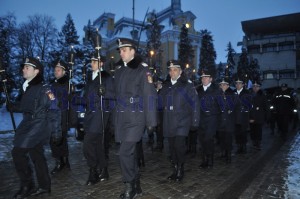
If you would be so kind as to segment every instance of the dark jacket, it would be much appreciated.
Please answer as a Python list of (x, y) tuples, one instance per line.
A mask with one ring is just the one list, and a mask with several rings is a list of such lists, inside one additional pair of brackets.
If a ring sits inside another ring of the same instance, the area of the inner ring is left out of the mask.
[(254, 123), (261, 124), (262, 124), (265, 122), (267, 115), (267, 99), (262, 90), (260, 90), (255, 94), (256, 93), (252, 93), (252, 107), (250, 111), (250, 120), (254, 120)]
[(194, 128), (199, 126), (199, 121), (200, 117), (199, 110), (200, 106), (198, 97), (197, 92), (192, 83), (188, 82), (183, 73), (181, 76), (173, 86), (170, 80), (165, 83), (159, 93), (159, 103), (162, 103), (163, 111), (163, 131), (164, 137), (184, 136), (188, 136), (189, 131), (192, 126)]
[(69, 100), (68, 93), (68, 88), (69, 80), (68, 76), (64, 76), (59, 79), (54, 80), (51, 84), (51, 88), (58, 101), (58, 105), (61, 111), (61, 124), (62, 132), (64, 132), (65, 133), (68, 129), (68, 121), (66, 120), (71, 119), (67, 117), (68, 111), (68, 98)]
[(143, 63), (141, 58), (136, 57), (132, 60), (125, 67), (123, 61), (118, 67), (115, 72), (115, 82), (116, 104), (117, 104), (116, 109), (114, 120), (115, 126), (115, 138), (117, 142), (124, 141), (128, 141), (135, 142), (139, 141), (144, 133), (145, 127), (155, 127), (157, 124), (157, 92), (153, 83), (152, 76), (147, 65)]
[[(102, 97), (102, 104), (101, 101), (101, 96), (99, 93), (100, 84), (99, 75), (92, 81), (92, 74), (88, 75), (87, 83), (84, 89), (84, 99), (86, 106), (86, 111), (84, 119), (84, 129), (85, 133), (103, 133), (103, 127), (105, 130), (108, 120), (109, 116), (113, 110), (114, 106), (112, 99), (114, 99), (114, 83), (112, 78), (109, 73), (105, 71), (101, 71), (101, 81), (102, 85), (105, 89), (105, 93)], [(102, 108), (102, 113), (101, 111)]]
[(281, 90), (275, 94), (274, 103), (276, 114), (281, 115), (291, 115), (293, 112), (294, 107), (295, 109), (295, 102), (292, 96), (291, 95), (290, 90), (289, 92), (288, 89), (284, 91)]
[(236, 107), (237, 95), (230, 87), (224, 92), (222, 92), (222, 95), (218, 98), (218, 102), (221, 109), (220, 123), (219, 124), (218, 129), (219, 131), (234, 132), (235, 128), (235, 117)]
[[(249, 129), (250, 110), (252, 106), (252, 97), (250, 93), (247, 89), (243, 88), (243, 89), (239, 95), (238, 94), (238, 99), (236, 102), (236, 107), (235, 122), (237, 125), (241, 125), (242, 129), (242, 131), (245, 131)], [(235, 92), (237, 93), (236, 89)]]
[(61, 117), (60, 111), (57, 105), (57, 101), (53, 93), (48, 85), (44, 85), (42, 81), (42, 77), (38, 75), (30, 81), (28, 86), (25, 92), (21, 92), (21, 101), (13, 106), (14, 111), (23, 113), (23, 119), (17, 128), (13, 143), (15, 147), (28, 148), (34, 147), (39, 144), (44, 144), (49, 143), (49, 139), (51, 135), (56, 136), (61, 136), (61, 127), (60, 123)]
[(218, 127), (220, 116), (220, 108), (218, 103), (218, 99), (221, 95), (221, 91), (219, 87), (213, 83), (206, 89), (208, 90), (204, 91), (204, 89), (202, 85), (197, 88), (197, 90), (200, 102), (200, 124), (199, 129), (201, 133), (205, 134), (209, 137), (214, 136)]

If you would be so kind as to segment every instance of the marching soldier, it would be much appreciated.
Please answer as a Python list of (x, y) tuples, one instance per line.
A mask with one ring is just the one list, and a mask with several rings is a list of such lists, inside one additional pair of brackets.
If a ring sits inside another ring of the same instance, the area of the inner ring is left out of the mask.
[(171, 60), (167, 63), (169, 70), (170, 80), (164, 84), (160, 92), (159, 97), (163, 104), (163, 129), (164, 137), (168, 138), (171, 156), (174, 166), (173, 173), (167, 178), (170, 180), (178, 181), (178, 182), (182, 180), (184, 175), (184, 166), (186, 153), (185, 146), (185, 141), (191, 128), (194, 130), (198, 128), (199, 124), (199, 100), (195, 89), (192, 83), (188, 82), (188, 78), (184, 75), (178, 60)]
[(237, 154), (242, 154), (247, 152), (246, 143), (247, 145), (247, 134), (249, 127), (249, 112), (252, 105), (251, 102), (251, 96), (249, 92), (245, 87), (244, 89), (244, 81), (240, 79), (242, 78), (237, 78), (235, 81), (235, 88), (236, 86), (235, 92), (238, 96), (238, 99), (236, 103), (237, 107), (236, 106), (235, 125), (235, 136), (236, 144), (238, 145)]
[[(114, 98), (113, 85), (113, 80), (109, 73), (102, 69), (104, 57), (98, 57), (98, 55), (94, 55), (91, 59), (92, 74), (88, 74), (87, 83), (84, 89), (84, 97), (86, 104), (86, 110), (84, 120), (84, 127), (85, 135), (83, 145), (83, 153), (87, 161), (87, 164), (89, 168), (89, 176), (86, 185), (93, 185), (101, 181), (108, 180), (109, 177), (107, 165), (107, 159), (105, 158), (104, 137), (104, 130), (107, 124), (109, 116), (111, 111), (110, 100)], [(101, 74), (101, 86), (100, 83), (100, 79), (99, 74)], [(100, 172), (97, 170), (100, 169)]]
[(67, 103), (68, 97), (68, 88), (69, 78), (66, 72), (68, 69), (67, 65), (64, 61), (60, 60), (56, 63), (54, 70), (55, 79), (52, 83), (51, 87), (58, 101), (58, 104), (61, 111), (61, 122), (62, 136), (62, 140), (58, 143), (53, 142), (53, 139), (50, 140), (50, 146), (52, 153), (52, 157), (55, 158), (56, 164), (54, 168), (52, 169), (51, 174), (55, 174), (66, 168), (70, 169), (70, 166), (68, 158), (69, 154), (67, 138), (68, 126), (67, 118), (68, 110), (68, 101)]
[(223, 78), (221, 82), (219, 84), (222, 90), (222, 94), (218, 100), (221, 109), (221, 113), (220, 122), (218, 129), (220, 145), (222, 153), (222, 157), (226, 157), (225, 158), (226, 163), (231, 163), (231, 157), (232, 145), (233, 135), (235, 127), (235, 103), (237, 96), (234, 92), (230, 87), (230, 82), (228, 78)]
[(157, 93), (154, 86), (151, 72), (149, 70), (148, 65), (144, 63), (140, 57), (136, 55), (137, 46), (135, 45), (134, 41), (126, 38), (119, 38), (117, 41), (119, 51), (121, 58), (119, 67), (115, 72), (115, 89), (117, 105), (116, 103), (115, 126), (115, 141), (120, 143), (120, 150), (119, 154), (121, 170), (126, 188), (124, 192), (120, 196), (120, 198), (132, 199), (138, 194), (142, 194), (142, 190), (140, 186), (140, 179), (136, 157), (136, 149), (137, 143), (141, 140), (146, 127), (149, 134), (153, 133), (154, 128), (157, 124), (157, 110), (156, 106), (157, 97)]
[(274, 104), (276, 112), (276, 119), (278, 128), (280, 132), (280, 135), (283, 140), (286, 140), (289, 129), (289, 122), (293, 113), (293, 110), (295, 106), (295, 102), (292, 97), (291, 94), (288, 89), (288, 85), (286, 83), (282, 83), (284, 84), (281, 84), (281, 88), (279, 92), (275, 94)]
[(250, 138), (251, 138), (254, 149), (261, 150), (262, 131), (262, 127), (265, 121), (267, 112), (267, 101), (266, 97), (260, 88), (261, 88), (261, 83), (257, 80), (255, 80), (252, 86), (253, 93), (252, 98), (252, 107), (250, 111)]
[[(49, 86), (43, 84), (43, 66), (38, 59), (31, 57), (27, 57), (23, 66), (23, 76), (26, 80), (23, 84), (21, 95), (21, 99), (19, 103), (10, 106), (9, 109), (14, 111), (23, 113), (23, 119), (17, 128), (16, 133), (14, 137), (12, 153), (13, 160), (16, 170), (21, 182), (20, 190), (14, 195), (14, 198), (25, 198), (31, 195), (40, 195), (51, 192), (51, 182), (49, 174), (43, 146), (49, 143), (50, 135), (54, 141), (55, 140), (59, 141), (61, 139), (60, 112), (54, 95)], [(30, 162), (30, 158), (33, 164), (37, 178), (38, 185), (38, 189), (35, 188), (32, 168)]]
[(202, 150), (202, 162), (199, 168), (212, 168), (214, 160), (214, 140), (217, 130), (217, 125), (219, 122), (220, 113), (220, 109), (217, 101), (217, 97), (221, 95), (221, 91), (218, 86), (213, 83), (213, 71), (208, 69), (204, 69), (201, 74), (202, 86), (197, 89), (200, 101), (200, 117), (201, 115), (199, 130), (199, 140), (201, 144)]

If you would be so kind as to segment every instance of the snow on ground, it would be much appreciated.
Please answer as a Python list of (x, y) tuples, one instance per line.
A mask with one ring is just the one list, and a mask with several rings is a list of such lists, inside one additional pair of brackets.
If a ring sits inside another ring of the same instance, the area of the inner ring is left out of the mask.
[[(5, 105), (0, 108), (0, 135), (2, 132), (9, 131), (13, 130), (13, 127), (11, 119), (10, 114), (6, 109)], [(22, 114), (20, 113), (13, 113), (15, 119), (16, 127), (21, 122), (22, 118)], [(1, 136), (2, 137), (4, 135), (1, 135)]]

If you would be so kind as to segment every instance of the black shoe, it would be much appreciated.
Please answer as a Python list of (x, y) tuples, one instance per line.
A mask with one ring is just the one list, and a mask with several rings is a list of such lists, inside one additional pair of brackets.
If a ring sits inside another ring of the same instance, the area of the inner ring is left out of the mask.
[(109, 179), (109, 176), (107, 167), (106, 167), (102, 169), (100, 174), (99, 177), (100, 182), (101, 181), (105, 181)]
[(68, 158), (69, 157), (64, 157), (63, 160), (66, 168), (69, 169), (70, 169), (70, 164)]
[(63, 160), (62, 157), (60, 160), (56, 160), (56, 164), (52, 171), (51, 172), (52, 176), (53, 175), (61, 171), (62, 169), (63, 171), (63, 169), (66, 165)]
[(170, 180), (176, 180), (176, 178), (178, 167), (176, 163), (174, 166), (173, 172), (170, 176), (169, 175), (167, 179)]
[(140, 196), (142, 195), (142, 190), (140, 184), (140, 179), (138, 176), (135, 180), (135, 184), (136, 194)]
[(31, 194), (35, 192), (35, 188), (33, 183), (28, 184), (30, 185), (25, 186), (21, 186), (17, 193), (12, 197), (15, 199), (22, 199), (27, 197), (31, 195)]
[(40, 196), (46, 194), (50, 194), (51, 193), (51, 189), (48, 189), (38, 188), (35, 192), (30, 195), (33, 196)]
[(182, 181), (184, 174), (184, 165), (182, 164), (178, 167), (176, 177), (175, 179), (177, 183), (178, 182)]
[(123, 191), (125, 192), (121, 194), (119, 198), (122, 199), (132, 199), (136, 197), (137, 195), (135, 187), (135, 181), (129, 183), (125, 183), (126, 187), (125, 191)]
[(93, 185), (99, 182), (100, 178), (99, 180), (99, 175), (96, 168), (90, 168), (89, 175), (89, 177), (86, 183), (86, 185)]

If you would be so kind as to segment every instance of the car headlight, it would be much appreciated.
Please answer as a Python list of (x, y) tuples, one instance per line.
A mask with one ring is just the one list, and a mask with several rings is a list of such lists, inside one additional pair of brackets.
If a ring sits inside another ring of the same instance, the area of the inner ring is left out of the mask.
[(274, 109), (274, 106), (270, 106), (270, 110)]
[(86, 113), (78, 113), (78, 117), (80, 118), (84, 118), (85, 114)]
[(293, 112), (296, 113), (297, 113), (297, 109), (294, 109)]

